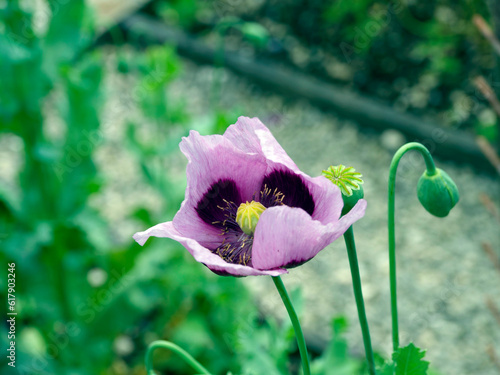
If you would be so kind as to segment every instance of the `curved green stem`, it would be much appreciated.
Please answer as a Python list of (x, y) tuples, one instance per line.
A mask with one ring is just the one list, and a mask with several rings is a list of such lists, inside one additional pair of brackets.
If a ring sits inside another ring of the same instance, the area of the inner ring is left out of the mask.
[(303, 375), (311, 375), (309, 361), (306, 344), (300, 324), (297, 316), (285, 287), (280, 277), (278, 276), (272, 277), (272, 278), (284, 304), (286, 308), (293, 326), (296, 337), (299, 350), (302, 362), (303, 371)]
[(172, 351), (178, 355), (188, 364), (195, 370), (197, 374), (211, 375), (211, 373), (206, 369), (198, 362), (188, 353), (184, 350), (175, 344), (168, 341), (158, 340), (151, 343), (147, 349), (145, 363), (146, 361), (146, 367), (147, 375), (155, 375), (153, 368), (153, 353), (155, 349), (160, 348), (168, 349)]
[(391, 302), (392, 327), (393, 345), (394, 352), (399, 348), (399, 332), (398, 323), (397, 300), (396, 269), (395, 238), (395, 188), (397, 168), (400, 160), (405, 153), (411, 150), (415, 150), (421, 153), (425, 161), (428, 175), (432, 175), (436, 173), (436, 169), (431, 155), (427, 148), (421, 144), (416, 142), (412, 142), (401, 147), (396, 153), (393, 158), (390, 166), (388, 188), (388, 229), (389, 251), (390, 284)]
[(348, 254), (351, 272), (354, 294), (358, 312), (358, 316), (362, 332), (366, 358), (370, 375), (374, 375), (376, 374), (373, 350), (372, 348), (369, 328), (363, 298), (360, 274), (356, 251), (356, 249), (352, 225), (344, 234), (344, 238)]

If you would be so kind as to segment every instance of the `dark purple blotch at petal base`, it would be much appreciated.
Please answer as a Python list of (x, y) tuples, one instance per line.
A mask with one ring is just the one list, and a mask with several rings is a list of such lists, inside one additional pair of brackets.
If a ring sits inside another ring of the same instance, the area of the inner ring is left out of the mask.
[[(228, 205), (236, 205), (236, 208), (242, 203), (239, 190), (238, 189), (235, 182), (229, 179), (222, 179), (214, 183), (204, 195), (202, 199), (197, 204), (196, 211), (201, 219), (208, 224), (213, 225), (224, 230), (225, 227), (224, 222), (227, 218), (227, 211)], [(239, 227), (231, 229), (235, 229), (239, 230)], [(225, 223), (230, 225), (230, 223)]]
[[(277, 170), (264, 177), (262, 184), (261, 191), (260, 202), (267, 208), (283, 204), (287, 206), (301, 208), (310, 215), (314, 214), (315, 204), (311, 194), (308, 188), (300, 176), (292, 172), (284, 170)], [(268, 190), (271, 194), (265, 194)], [(280, 194), (277, 198), (275, 193)]]
[(245, 234), (236, 222), (237, 209), (241, 203), (241, 197), (238, 189), (234, 181), (228, 179), (220, 180), (211, 186), (197, 205), (196, 210), (200, 218), (209, 224), (221, 229), (221, 242), (215, 247), (209, 249), (226, 261), (234, 264), (251, 265), (251, 252), (253, 240), (253, 236)]

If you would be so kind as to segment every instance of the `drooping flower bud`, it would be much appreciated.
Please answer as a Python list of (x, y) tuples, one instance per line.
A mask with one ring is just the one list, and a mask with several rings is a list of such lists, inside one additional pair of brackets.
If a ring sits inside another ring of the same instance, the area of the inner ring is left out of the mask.
[(455, 206), (459, 199), (459, 194), (458, 189), (455, 183), (446, 172), (438, 168), (436, 168), (435, 174), (429, 174), (426, 170), (419, 180), (417, 187), (417, 192), (419, 200), (426, 210), (433, 215), (439, 217), (443, 217), (447, 216), (451, 209)]
[(337, 166), (331, 166), (326, 170), (322, 171), (323, 175), (339, 187), (341, 191), (344, 204), (342, 211), (342, 215), (346, 214), (355, 206), (358, 201), (364, 197), (364, 192), (361, 184), (363, 184), (362, 175), (352, 167), (347, 167), (343, 165), (339, 165)]
[(249, 235), (253, 234), (255, 230), (261, 214), (266, 210), (266, 207), (261, 204), (260, 202), (256, 202), (252, 200), (249, 204), (249, 202), (243, 203), (238, 207), (236, 217), (236, 221), (245, 234)]

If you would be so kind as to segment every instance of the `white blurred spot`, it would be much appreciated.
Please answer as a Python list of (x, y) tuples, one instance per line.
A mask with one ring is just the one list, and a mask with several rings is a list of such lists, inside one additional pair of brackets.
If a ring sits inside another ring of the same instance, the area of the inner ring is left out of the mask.
[(381, 134), (380, 139), (382, 146), (388, 150), (392, 152), (395, 151), (401, 147), (406, 141), (404, 135), (400, 132), (396, 130), (392, 129), (387, 129)]
[(113, 349), (115, 353), (121, 356), (125, 356), (131, 353), (134, 349), (134, 345), (130, 337), (125, 335), (121, 335), (116, 338), (113, 343)]
[(92, 268), (87, 274), (87, 279), (89, 283), (92, 287), (98, 287), (103, 285), (107, 279), (107, 274), (103, 269), (99, 268)]
[(478, 115), (480, 121), (485, 124), (496, 124), (496, 116), (495, 112), (491, 109), (487, 108), (488, 109), (484, 109), (479, 113), (479, 117)]

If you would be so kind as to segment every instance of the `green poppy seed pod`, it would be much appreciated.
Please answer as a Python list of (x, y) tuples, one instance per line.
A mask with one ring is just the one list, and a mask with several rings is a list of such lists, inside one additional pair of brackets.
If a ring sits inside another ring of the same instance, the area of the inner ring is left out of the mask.
[(443, 217), (447, 216), (451, 209), (455, 206), (459, 199), (459, 194), (458, 189), (455, 183), (446, 172), (436, 167), (436, 172), (433, 174), (429, 174), (426, 170), (419, 180), (417, 187), (417, 192), (419, 200), (426, 210), (433, 215), (439, 217)]
[(236, 217), (236, 221), (244, 233), (248, 235), (252, 235), (254, 233), (260, 217), (261, 215), (267, 208), (259, 202), (252, 201), (250, 202), (243, 203), (238, 207)]
[(364, 197), (364, 193), (362, 185), (363, 184), (362, 175), (352, 167), (347, 167), (343, 165), (336, 166), (330, 166), (327, 170), (323, 170), (322, 174), (340, 188), (344, 205), (342, 211), (342, 215), (346, 214), (355, 206), (358, 201)]
[(342, 196), (344, 204), (342, 211), (342, 215), (346, 215), (356, 204), (360, 199), (364, 198), (364, 191), (362, 185), (359, 185), (359, 188), (356, 190), (352, 189), (352, 195), (349, 196), (342, 194)]

